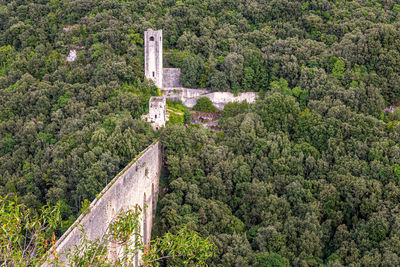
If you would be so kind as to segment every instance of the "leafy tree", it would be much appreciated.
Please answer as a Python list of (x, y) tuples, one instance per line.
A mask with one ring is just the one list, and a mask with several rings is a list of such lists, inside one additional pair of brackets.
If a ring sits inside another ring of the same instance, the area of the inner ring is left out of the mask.
[(228, 91), (230, 87), (228, 83), (228, 78), (225, 73), (221, 72), (222, 71), (217, 71), (209, 75), (208, 82), (212, 91)]
[(270, 254), (266, 253), (258, 253), (256, 256), (257, 261), (257, 265), (261, 267), (278, 267), (287, 266), (289, 265), (287, 259), (283, 258), (278, 254), (274, 253)]
[(42, 206), (39, 214), (33, 211), (22, 204), (19, 204), (17, 198), (11, 199), (4, 198), (0, 196), (0, 218), (2, 226), (0, 232), (1, 255), (1, 260), (4, 264), (12, 266), (35, 266), (43, 264), (47, 259), (43, 257), (49, 247), (56, 243), (55, 231), (61, 221), (60, 210), (60, 205), (52, 206), (48, 205)]
[(206, 97), (200, 97), (199, 99), (198, 97), (196, 104), (193, 108), (193, 110), (204, 112), (216, 112), (217, 110), (217, 108), (212, 104), (211, 100)]
[(239, 114), (244, 113), (248, 110), (249, 106), (250, 105), (246, 102), (248, 101), (245, 101), (240, 103), (238, 102), (231, 102), (226, 104), (222, 112), (222, 119), (226, 119), (230, 117), (234, 117)]
[[(89, 240), (83, 231), (79, 244), (68, 252), (66, 256), (68, 264), (76, 266), (86, 266), (90, 265), (105, 266), (112, 264), (118, 266), (125, 266), (134, 263), (139, 251), (143, 251), (142, 261), (145, 266), (159, 265), (159, 261), (171, 260), (178, 264), (193, 264), (200, 267), (215, 255), (215, 246), (207, 239), (203, 239), (195, 232), (184, 227), (175, 234), (167, 233), (161, 238), (155, 238), (149, 246), (142, 243), (140, 233), (135, 230), (139, 228), (141, 221), (141, 210), (138, 206), (136, 209), (123, 211), (112, 220), (106, 231), (99, 240)], [(1, 208), (0, 213), (2, 224), (0, 235), (2, 261), (9, 265), (34, 266), (48, 263), (61, 264), (59, 257), (51, 248), (56, 242), (54, 230), (60, 225), (60, 204), (53, 207), (49, 205), (43, 207), (40, 214), (34, 214), (22, 204), (18, 204), (17, 199), (10, 200), (1, 197)], [(117, 258), (112, 263), (108, 257), (108, 248), (111, 244), (115, 244), (123, 250), (123, 257)]]

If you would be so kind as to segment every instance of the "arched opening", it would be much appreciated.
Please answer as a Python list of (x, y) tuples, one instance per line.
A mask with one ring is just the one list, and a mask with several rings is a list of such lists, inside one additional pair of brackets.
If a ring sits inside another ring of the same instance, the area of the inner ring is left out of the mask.
[(154, 41), (154, 37), (152, 35), (150, 38), (150, 41)]
[(154, 188), (154, 184), (152, 184), (151, 198), (152, 204), (152, 210), (153, 216), (152, 215), (153, 219), (155, 215), (155, 210), (156, 206), (155, 201)]
[(146, 199), (146, 193), (144, 193), (143, 208), (144, 217), (143, 222), (143, 241), (145, 246), (147, 246), (147, 226), (148, 228), (147, 223), (147, 216), (148, 218), (147, 214)]
[(152, 72), (153, 77), (155, 77), (155, 72)]

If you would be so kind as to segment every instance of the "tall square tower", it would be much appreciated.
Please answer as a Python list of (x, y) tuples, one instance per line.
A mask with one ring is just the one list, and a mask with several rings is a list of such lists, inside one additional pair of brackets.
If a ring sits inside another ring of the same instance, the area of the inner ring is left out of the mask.
[(162, 39), (162, 30), (156, 30), (148, 29), (144, 34), (145, 58), (145, 77), (154, 81), (155, 85), (159, 88), (162, 88), (163, 76), (163, 62)]

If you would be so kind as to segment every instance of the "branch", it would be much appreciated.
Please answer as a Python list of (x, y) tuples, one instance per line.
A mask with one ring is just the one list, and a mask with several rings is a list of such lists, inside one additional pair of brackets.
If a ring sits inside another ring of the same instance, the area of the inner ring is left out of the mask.
[(116, 219), (117, 218), (113, 218), (110, 222), (105, 230), (105, 231), (100, 239), (96, 249), (91, 260), (89, 264), (89, 266), (91, 266), (96, 256), (98, 250), (102, 244), (106, 244), (106, 241), (108, 241), (107, 235), (109, 235), (109, 230), (110, 226)]
[(163, 256), (159, 258), (153, 259), (155, 260), (148, 261), (148, 263), (150, 263), (164, 259), (175, 257), (183, 257), (186, 255), (181, 255), (177, 254), (179, 255), (171, 255)]
[(89, 264), (89, 266), (92, 266), (92, 264), (96, 256), (97, 252), (101, 245), (105, 243), (104, 240), (107, 234), (109, 227), (110, 226), (108, 226), (105, 231), (104, 233), (99, 241), (99, 242), (95, 251), (91, 260)]

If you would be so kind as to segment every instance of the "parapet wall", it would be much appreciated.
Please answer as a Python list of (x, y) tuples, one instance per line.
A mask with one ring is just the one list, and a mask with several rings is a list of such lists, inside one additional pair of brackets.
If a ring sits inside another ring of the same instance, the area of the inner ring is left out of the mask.
[(222, 110), (227, 103), (232, 102), (242, 102), (247, 101), (247, 103), (254, 103), (257, 97), (257, 93), (255, 92), (250, 92), (240, 93), (236, 96), (233, 94), (229, 92), (215, 92), (204, 95), (204, 96), (210, 99), (213, 104), (219, 109)]
[(249, 103), (254, 103), (257, 98), (257, 92), (248, 92), (240, 93), (236, 96), (229, 92), (212, 92), (207, 89), (192, 89), (180, 87), (181, 88), (165, 88), (161, 90), (165, 98), (177, 100), (181, 100), (184, 105), (191, 108), (196, 104), (198, 98), (202, 97), (206, 97), (210, 99), (214, 106), (221, 110), (222, 110), (227, 103), (232, 102), (241, 102), (246, 101)]
[[(82, 214), (76, 221), (58, 241), (55, 246), (57, 252), (61, 260), (65, 259), (64, 253), (69, 249), (79, 244), (81, 236), (80, 226), (82, 226), (90, 241), (101, 237), (105, 232), (112, 219), (122, 210), (132, 209), (138, 204), (142, 209), (143, 218), (140, 231), (143, 237), (144, 244), (147, 244), (151, 237), (151, 233), (153, 214), (155, 210), (159, 188), (159, 180), (162, 164), (161, 144), (157, 141), (148, 147), (141, 153), (122, 171), (115, 177), (90, 205), (90, 211), (86, 214)], [(118, 248), (110, 248), (109, 257), (115, 258), (119, 256)], [(135, 266), (138, 266), (139, 259), (137, 257)], [(146, 210), (143, 206), (147, 206)]]

